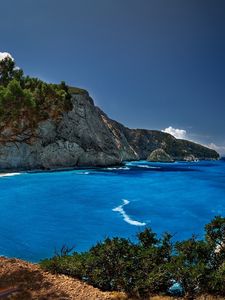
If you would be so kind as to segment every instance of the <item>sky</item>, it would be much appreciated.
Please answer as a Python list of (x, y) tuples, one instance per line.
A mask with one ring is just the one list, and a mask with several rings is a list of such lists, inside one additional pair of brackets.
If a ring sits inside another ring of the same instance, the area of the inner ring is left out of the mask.
[(57, 0), (0, 0), (0, 52), (8, 52), (13, 56), (17, 64), (28, 74), (50, 82), (59, 82), (64, 79), (68, 84), (87, 89), (97, 105), (101, 107), (110, 117), (132, 128), (142, 128), (163, 130), (181, 138), (187, 138), (210, 146), (225, 154), (225, 11), (225, 0), (219, 0)]

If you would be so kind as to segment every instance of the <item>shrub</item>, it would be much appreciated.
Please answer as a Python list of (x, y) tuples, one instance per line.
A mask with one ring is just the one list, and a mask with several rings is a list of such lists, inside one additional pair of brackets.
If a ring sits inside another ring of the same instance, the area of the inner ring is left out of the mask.
[(81, 253), (74, 252), (71, 256), (66, 250), (64, 254), (56, 255), (52, 258), (41, 261), (41, 266), (46, 270), (67, 275), (78, 278), (103, 290), (116, 291), (124, 291), (129, 295), (141, 298), (150, 296), (156, 294), (166, 294), (173, 290), (170, 287), (175, 283), (187, 299), (194, 299), (199, 295), (207, 293), (219, 296), (225, 296), (225, 261), (224, 256), (225, 218), (217, 217), (205, 227), (206, 231), (206, 238), (203, 240), (199, 240), (194, 236), (187, 240), (174, 243), (171, 242), (172, 236), (167, 233), (163, 235), (161, 239), (149, 228), (138, 234), (136, 243), (132, 242), (128, 239), (118, 238), (107, 239), (93, 247), (89, 251)]
[[(87, 252), (79, 254), (75, 252), (71, 255), (61, 256), (55, 255), (52, 259), (48, 259), (41, 261), (41, 266), (45, 269), (53, 272), (66, 274), (84, 280), (90, 284), (103, 290), (118, 291), (123, 291), (130, 295), (141, 297), (154, 293), (162, 292), (166, 292), (171, 284), (171, 277), (167, 270), (164, 266), (166, 261), (168, 263), (171, 250), (170, 240), (170, 236), (166, 235), (161, 241), (157, 239), (150, 239), (156, 235), (149, 229), (147, 229), (138, 235), (140, 239), (138, 244), (133, 243), (127, 239), (119, 238), (107, 239), (93, 247)], [(143, 243), (144, 240), (149, 242)]]
[(28, 76), (25, 77), (22, 70), (15, 67), (15, 62), (9, 57), (7, 57), (0, 61), (0, 131), (4, 133), (4, 129), (9, 129), (7, 135), (1, 134), (0, 137), (0, 142), (17, 141), (18, 135), (27, 137), (21, 141), (28, 141), (35, 135), (34, 133), (37, 126), (40, 121), (50, 118), (57, 120), (59, 119), (63, 112), (68, 111), (72, 109), (71, 96), (68, 86), (63, 82), (60, 84), (49, 84), (44, 82), (37, 78), (32, 78)]

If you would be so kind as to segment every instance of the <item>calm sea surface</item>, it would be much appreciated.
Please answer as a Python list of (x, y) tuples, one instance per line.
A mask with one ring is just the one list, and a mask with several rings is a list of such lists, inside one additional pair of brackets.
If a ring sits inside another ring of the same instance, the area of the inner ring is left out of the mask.
[(38, 261), (42, 258), (49, 257), (64, 244), (70, 246), (75, 245), (77, 251), (86, 250), (94, 244), (108, 236), (128, 237), (135, 240), (135, 234), (147, 226), (151, 226), (153, 230), (159, 234), (168, 231), (175, 234), (174, 239), (182, 239), (190, 237), (193, 232), (201, 238), (204, 233), (204, 225), (216, 215), (225, 215), (225, 161), (221, 161), (187, 163), (179, 162), (171, 164), (150, 163), (143, 161), (128, 163), (123, 167), (115, 168), (77, 170), (61, 172), (30, 173), (14, 174), (14, 176), (0, 176), (0, 255), (22, 258), (31, 261)]

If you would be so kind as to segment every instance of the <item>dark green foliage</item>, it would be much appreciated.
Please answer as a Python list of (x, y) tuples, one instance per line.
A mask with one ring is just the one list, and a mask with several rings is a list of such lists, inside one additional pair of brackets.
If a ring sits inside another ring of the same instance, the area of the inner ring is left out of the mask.
[[(134, 244), (130, 240), (121, 238), (106, 239), (103, 243), (99, 243), (87, 252), (79, 254), (75, 252), (71, 255), (56, 255), (51, 259), (43, 260), (40, 265), (45, 269), (53, 272), (66, 274), (72, 276), (82, 279), (91, 284), (103, 290), (114, 290), (123, 291), (131, 295), (142, 297), (154, 293), (162, 292), (166, 293), (171, 283), (171, 276), (168, 272), (165, 263), (170, 261), (172, 246), (170, 242), (170, 236), (166, 235), (161, 241), (155, 238), (155, 234), (149, 229), (138, 235), (140, 239), (138, 244)], [(144, 239), (146, 242), (142, 243)]]
[(71, 85), (68, 89), (69, 93), (72, 94), (84, 94), (88, 95), (88, 92), (84, 89), (79, 88), (75, 87), (71, 87)]
[(144, 231), (137, 234), (137, 237), (142, 247), (147, 248), (149, 248), (158, 243), (158, 240), (156, 234), (150, 229), (152, 228), (146, 228)]
[(205, 241), (198, 241), (193, 237), (187, 241), (179, 242), (175, 243), (175, 253), (171, 260), (170, 269), (174, 279), (181, 284), (188, 299), (193, 299), (198, 294), (204, 293), (205, 289), (205, 284), (210, 274), (210, 267), (209, 263), (210, 253), (208, 245)]
[(214, 247), (219, 247), (224, 248), (225, 246), (224, 242), (225, 240), (225, 218), (218, 216), (216, 216), (211, 223), (210, 223), (205, 226), (206, 234), (206, 239), (211, 246)]
[(0, 86), (0, 100), (1, 110), (8, 109), (14, 109), (18, 111), (19, 110), (23, 108), (30, 108), (30, 107), (34, 108), (36, 105), (36, 103), (31, 91), (28, 89), (22, 89), (20, 83), (15, 79), (11, 80), (7, 86), (8, 87)]
[(35, 99), (33, 95), (30, 90), (26, 89), (22, 89), (20, 84), (15, 78), (8, 83), (6, 87), (0, 85), (0, 129), (1, 133), (4, 132), (4, 129), (8, 129), (10, 133), (6, 135), (1, 134), (0, 139), (1, 142), (10, 141), (14, 141), (17, 139), (16, 134), (20, 135), (25, 134), (23, 140), (25, 140), (31, 136), (30, 129), (34, 128), (35, 122), (35, 118), (36, 104)]
[(85, 281), (103, 290), (109, 290), (124, 291), (129, 295), (141, 298), (150, 296), (154, 294), (167, 294), (173, 282), (179, 283), (182, 288), (184, 295), (187, 299), (195, 299), (198, 295), (202, 295), (207, 293), (224, 297), (225, 295), (225, 260), (224, 249), (225, 227), (225, 218), (217, 217), (206, 226), (206, 240), (198, 240), (194, 236), (190, 239), (172, 244), (171, 240), (172, 236), (166, 232), (160, 240), (150, 228), (147, 228), (142, 232), (137, 235), (138, 240), (135, 244), (128, 239), (120, 238), (107, 239), (93, 247), (89, 251), (82, 253), (75, 252), (69, 256), (69, 251), (61, 251), (61, 255), (57, 254), (52, 258), (41, 261), (41, 266), (46, 270), (53, 272), (60, 273), (75, 277)]
[(14, 79), (18, 81), (19, 82), (21, 82), (23, 78), (23, 70), (16, 67), (15, 64), (14, 60), (13, 60), (9, 57), (3, 58), (5, 59), (0, 60), (0, 86), (4, 86), (6, 87), (9, 83), (11, 81)]
[(210, 266), (212, 271), (210, 283), (209, 288), (210, 291), (217, 295), (221, 295), (225, 296), (225, 218), (217, 216), (210, 223), (205, 226), (206, 236), (205, 234), (206, 240), (211, 250), (210, 255)]
[[(22, 70), (15, 67), (15, 62), (9, 57), (7, 57), (0, 61), (0, 129), (1, 133), (0, 138), (0, 142), (14, 141), (19, 135), (24, 136), (25, 134), (27, 143), (34, 135), (34, 132), (37, 126), (38, 122), (49, 118), (56, 119), (60, 118), (63, 112), (68, 111), (72, 109), (71, 94), (67, 85), (63, 81), (59, 84), (49, 84), (44, 82), (37, 78), (32, 78), (24, 75)], [(7, 130), (7, 134), (2, 134), (6, 128)]]
[(7, 86), (10, 81), (14, 78), (15, 62), (9, 57), (3, 58), (5, 59), (0, 60), (0, 85), (5, 86)]

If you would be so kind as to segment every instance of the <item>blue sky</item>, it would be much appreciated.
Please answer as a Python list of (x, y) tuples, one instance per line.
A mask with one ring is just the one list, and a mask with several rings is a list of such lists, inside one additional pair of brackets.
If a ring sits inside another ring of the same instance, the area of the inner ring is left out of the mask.
[[(206, 144), (214, 144), (221, 147), (220, 152), (225, 152), (225, 46), (225, 1), (221, 0), (106, 0), (7, 0), (0, 3), (1, 14), (0, 23), (0, 52), (6, 51), (12, 54), (18, 65), (22, 67), (26, 73), (53, 82), (64, 80), (69, 84), (86, 88), (99, 106), (111, 117), (133, 128), (165, 129), (181, 136)], [(181, 132), (173, 129), (184, 130)]]

